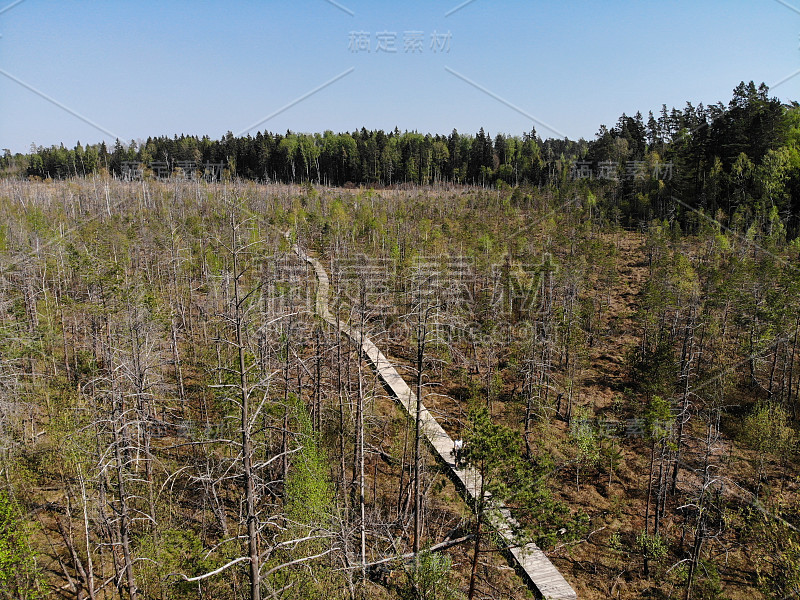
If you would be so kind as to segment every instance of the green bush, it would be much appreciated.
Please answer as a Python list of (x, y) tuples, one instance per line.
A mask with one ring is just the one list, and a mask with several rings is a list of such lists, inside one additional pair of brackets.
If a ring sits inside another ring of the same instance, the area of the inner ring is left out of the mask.
[(409, 571), (407, 585), (400, 592), (400, 596), (405, 600), (459, 600), (463, 597), (450, 577), (452, 562), (449, 556), (428, 551), (421, 551), (418, 558), (418, 565), (412, 565)]
[(29, 543), (33, 528), (21, 519), (18, 506), (8, 494), (0, 491), (0, 599), (35, 600), (48, 596), (36, 559), (36, 555)]

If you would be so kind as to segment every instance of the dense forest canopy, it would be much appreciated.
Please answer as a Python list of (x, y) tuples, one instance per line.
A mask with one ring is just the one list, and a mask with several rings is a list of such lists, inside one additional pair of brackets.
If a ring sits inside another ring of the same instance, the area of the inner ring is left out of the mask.
[(238, 138), (229, 132), (218, 141), (192, 135), (150, 137), (142, 143), (117, 141), (111, 150), (104, 144), (43, 147), (32, 146), (30, 154), (5, 153), (0, 162), (0, 174), (57, 179), (87, 175), (104, 169), (124, 179), (131, 165), (140, 166), (142, 176), (193, 175), (186, 166), (220, 165), (218, 176), (268, 182), (298, 183), (307, 182), (336, 186), (389, 186), (406, 183), (421, 185), (444, 183), (490, 186), (581, 186), (610, 199), (628, 224), (668, 215), (676, 206), (669, 198), (678, 198), (685, 206), (704, 209), (713, 216), (719, 208), (730, 216), (740, 206), (751, 214), (772, 206), (787, 219), (791, 234), (796, 230), (800, 193), (800, 110), (796, 102), (788, 106), (769, 96), (768, 86), (739, 83), (728, 104), (686, 106), (681, 110), (663, 105), (659, 115), (623, 114), (612, 128), (601, 126), (594, 140), (542, 139), (534, 129), (520, 137), (486, 132), (482, 127), (474, 136), (453, 131), (448, 135), (364, 129), (341, 133), (326, 131), (321, 134), (259, 132)]

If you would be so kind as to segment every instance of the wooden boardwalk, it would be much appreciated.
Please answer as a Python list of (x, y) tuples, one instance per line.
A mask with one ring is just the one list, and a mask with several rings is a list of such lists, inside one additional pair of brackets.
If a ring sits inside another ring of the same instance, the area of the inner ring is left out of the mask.
[[(507, 508), (492, 505), (487, 497), (486, 520), (502, 540), (503, 550), (512, 556), (519, 570), (523, 572), (528, 584), (542, 597), (548, 600), (576, 600), (578, 595), (541, 550), (533, 543), (521, 544), (515, 539), (513, 528), (516, 523)], [(317, 314), (361, 346), (362, 352), (401, 406), (412, 418), (416, 418), (416, 396), (386, 357), (372, 341), (358, 330), (338, 321), (329, 309), (328, 302), (330, 284), (327, 273), (320, 262), (306, 254), (296, 243), (292, 249), (303, 260), (309, 263), (314, 269), (318, 283), (315, 304)], [(424, 405), (420, 405), (421, 421), (421, 430), (441, 462), (449, 466), (453, 477), (469, 503), (474, 506), (481, 489), (481, 475), (472, 467), (457, 467), (452, 458), (453, 441)]]

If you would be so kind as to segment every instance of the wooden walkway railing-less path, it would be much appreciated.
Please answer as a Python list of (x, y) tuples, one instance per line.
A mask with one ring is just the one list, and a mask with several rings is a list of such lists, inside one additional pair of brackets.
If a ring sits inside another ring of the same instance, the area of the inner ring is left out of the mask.
[[(512, 556), (517, 568), (523, 572), (529, 585), (542, 597), (548, 600), (576, 600), (578, 595), (542, 551), (534, 543), (518, 544), (512, 530), (516, 523), (507, 508), (497, 507), (486, 512), (486, 520), (502, 540), (508, 554)], [(297, 256), (312, 265), (317, 278), (316, 309), (317, 314), (361, 346), (361, 350), (397, 401), (412, 418), (416, 418), (416, 396), (389, 361), (373, 342), (360, 331), (341, 322), (330, 311), (328, 301), (330, 285), (328, 275), (320, 262), (307, 254), (296, 244), (292, 247)], [(470, 466), (460, 467), (455, 464), (452, 457), (453, 441), (424, 405), (420, 405), (421, 421), (421, 430), (441, 462), (448, 465), (467, 502), (474, 505), (482, 487), (480, 474)]]

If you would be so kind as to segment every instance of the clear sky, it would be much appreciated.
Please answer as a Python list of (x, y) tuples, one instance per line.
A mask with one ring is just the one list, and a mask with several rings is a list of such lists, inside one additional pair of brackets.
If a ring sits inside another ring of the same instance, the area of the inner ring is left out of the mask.
[(349, 0), (241, 1), (0, 0), (0, 148), (26, 152), (32, 143), (46, 145), (140, 140), (152, 135), (194, 134), (220, 138), (228, 129), (237, 135), (270, 116), (253, 130), (312, 132), (383, 128), (437, 133), (474, 133), (482, 126), (490, 133), (522, 134), (534, 126), (542, 137), (593, 138), (601, 124), (613, 125), (620, 115), (669, 107), (730, 100), (732, 89), (742, 80), (768, 83), (772, 94), (787, 102), (800, 97), (800, 75), (775, 85), (800, 70), (800, 0), (698, 0), (562, 1), (442, 0), (408, 1)]

